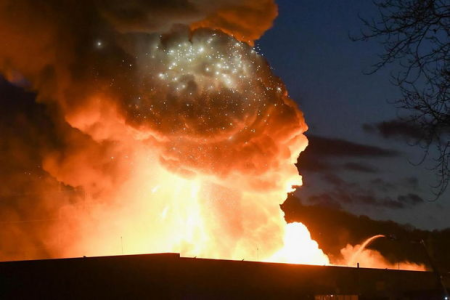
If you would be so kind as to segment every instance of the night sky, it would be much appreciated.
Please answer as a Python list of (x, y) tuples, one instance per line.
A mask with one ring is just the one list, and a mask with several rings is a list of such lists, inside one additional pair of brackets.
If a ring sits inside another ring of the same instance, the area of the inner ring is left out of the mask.
[(400, 113), (392, 102), (399, 98), (399, 91), (390, 81), (390, 74), (395, 70), (395, 66), (388, 66), (374, 74), (366, 76), (384, 48), (376, 41), (354, 42), (349, 37), (358, 35), (363, 26), (359, 16), (368, 19), (378, 16), (373, 1), (297, 1), (279, 0), (279, 15), (272, 29), (267, 32), (257, 44), (274, 69), (286, 84), (291, 97), (297, 102), (304, 113), (309, 130), (306, 134), (310, 140), (309, 150), (300, 157), (300, 171), (303, 176), (304, 186), (295, 193), (305, 203), (318, 204), (340, 208), (359, 214), (365, 214), (376, 219), (389, 219), (427, 229), (444, 228), (449, 226), (446, 216), (449, 212), (447, 192), (434, 202), (433, 186), (437, 183), (435, 174), (431, 169), (433, 165), (433, 155), (421, 165), (415, 166), (422, 159), (423, 149), (418, 146), (412, 146), (411, 133), (401, 124), (390, 122), (383, 127), (381, 123), (394, 120)]

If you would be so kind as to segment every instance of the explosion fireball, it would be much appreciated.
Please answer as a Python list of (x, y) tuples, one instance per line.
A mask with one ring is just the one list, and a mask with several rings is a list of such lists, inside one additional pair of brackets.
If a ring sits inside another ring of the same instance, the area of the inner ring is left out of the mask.
[[(294, 184), (301, 185), (301, 179), (294, 164), (299, 153), (307, 144), (303, 133), (306, 129), (302, 114), (288, 97), (284, 86), (271, 72), (265, 60), (248, 45), (220, 32), (203, 29), (194, 31), (176, 31), (164, 36), (149, 37), (140, 53), (136, 69), (139, 81), (131, 97), (115, 101), (119, 107), (116, 118), (126, 117), (122, 126), (133, 128), (128, 134), (121, 130), (120, 137), (106, 128), (98, 132), (103, 122), (97, 119), (86, 120), (83, 113), (69, 118), (71, 124), (98, 140), (112, 139), (122, 145), (125, 138), (127, 146), (121, 146), (129, 158), (128, 167), (132, 174), (124, 185), (116, 184), (107, 199), (115, 199), (119, 193), (121, 199), (127, 199), (125, 208), (117, 202), (119, 209), (100, 209), (101, 220), (117, 220), (117, 230), (113, 230), (108, 245), (113, 245), (119, 231), (124, 238), (129, 253), (176, 251), (190, 256), (241, 259), (255, 259), (255, 255), (266, 260), (283, 245), (282, 239), (286, 225), (279, 207)], [(76, 250), (93, 254), (105, 247), (106, 229), (100, 229), (102, 233), (92, 235), (93, 228), (99, 228), (98, 222), (94, 221), (79, 235), (98, 239), (80, 244), (89, 248)], [(116, 97), (112, 94), (99, 96), (98, 101), (110, 101)], [(126, 215), (122, 214), (134, 205), (140, 207)], [(128, 184), (139, 187), (137, 194)], [(75, 224), (88, 223), (84, 220), (77, 220)], [(134, 224), (136, 219), (141, 219), (139, 227)], [(141, 226), (142, 233), (135, 232)], [(113, 157), (120, 160), (120, 154)], [(76, 249), (78, 243), (69, 249)], [(109, 221), (103, 225), (111, 226)]]
[[(302, 223), (286, 224), (279, 206), (302, 180), (294, 164), (308, 142), (303, 134), (307, 129), (302, 113), (288, 96), (285, 86), (272, 72), (265, 59), (252, 48), (253, 41), (261, 36), (271, 25), (276, 15), (276, 6), (272, 0), (170, 1), (73, 1), (22, 1), (3, 0), (0, 4), (0, 42), (7, 47), (0, 48), (0, 71), (12, 82), (37, 92), (37, 102), (46, 105), (51, 117), (53, 140), (39, 150), (43, 169), (49, 177), (48, 184), (28, 187), (39, 195), (40, 204), (56, 216), (37, 235), (50, 257), (106, 255), (163, 252), (178, 252), (186, 256), (272, 261), (326, 265), (329, 261)], [(25, 252), (4, 251), (2, 259), (38, 258), (43, 255), (35, 246), (27, 244), (25, 234), (18, 229), (13, 229), (27, 247)], [(54, 197), (61, 186), (73, 194)], [(5, 214), (6, 220), (13, 224), (21, 218)]]

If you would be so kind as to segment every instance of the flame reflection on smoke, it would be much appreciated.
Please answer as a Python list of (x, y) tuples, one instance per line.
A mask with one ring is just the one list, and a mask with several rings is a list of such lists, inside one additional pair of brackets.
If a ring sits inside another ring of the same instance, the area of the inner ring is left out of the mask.
[[(55, 134), (54, 145), (41, 145), (38, 163), (49, 177), (57, 183), (83, 192), (83, 197), (68, 197), (57, 213), (60, 218), (41, 232), (32, 234), (39, 242), (29, 247), (44, 248), (48, 256), (113, 255), (123, 253), (179, 252), (188, 256), (327, 264), (328, 260), (302, 224), (286, 224), (279, 206), (293, 186), (303, 184), (295, 164), (300, 153), (308, 145), (304, 133), (307, 129), (302, 113), (289, 96), (283, 83), (273, 73), (267, 62), (250, 45), (270, 27), (278, 11), (273, 0), (167, 1), (146, 0), (126, 1), (63, 1), (5, 0), (0, 3), (0, 44), (9, 46), (0, 48), (0, 72), (13, 80), (26, 79), (28, 87), (37, 93), (37, 101), (47, 106)], [(38, 187), (46, 200), (52, 192)], [(2, 257), (20, 259), (12, 254), (1, 253)], [(48, 199), (54, 206), (59, 199)], [(19, 239), (29, 240), (24, 233)], [(28, 213), (33, 207), (23, 208)]]
[[(194, 178), (184, 178), (167, 170), (150, 156), (146, 147), (133, 145), (133, 158), (129, 158), (130, 166), (135, 166), (129, 177), (124, 183), (116, 185), (107, 196), (109, 202), (87, 199), (85, 205), (67, 207), (61, 211), (63, 221), (55, 229), (54, 236), (59, 238), (53, 241), (55, 247), (63, 248), (62, 256), (97, 255), (108, 255), (121, 254), (120, 237), (123, 237), (124, 253), (180, 252), (182, 255), (215, 258), (245, 259), (254, 260), (258, 258), (264, 260), (291, 262), (288, 257), (269, 258), (283, 246), (282, 236), (286, 225), (278, 205), (286, 194), (284, 190), (268, 192), (248, 191), (235, 182), (233, 189), (211, 176), (203, 176), (199, 175)], [(291, 251), (302, 253), (310, 247), (317, 250), (317, 244), (306, 239), (298, 243), (296, 233), (290, 224), (287, 228), (287, 242)], [(309, 238), (304, 225), (301, 233), (306, 234), (305, 238)], [(313, 263), (303, 259), (295, 262)], [(299, 247), (296, 251), (291, 247)]]

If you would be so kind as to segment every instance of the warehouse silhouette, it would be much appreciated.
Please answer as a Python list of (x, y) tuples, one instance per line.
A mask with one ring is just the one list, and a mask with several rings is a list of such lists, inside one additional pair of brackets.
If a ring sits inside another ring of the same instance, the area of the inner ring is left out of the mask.
[(5, 262), (0, 262), (0, 299), (254, 299), (350, 299), (443, 299), (443, 294), (432, 272), (426, 272), (323, 266), (301, 265), (208, 259), (186, 258), (179, 254), (158, 254), (116, 256)]

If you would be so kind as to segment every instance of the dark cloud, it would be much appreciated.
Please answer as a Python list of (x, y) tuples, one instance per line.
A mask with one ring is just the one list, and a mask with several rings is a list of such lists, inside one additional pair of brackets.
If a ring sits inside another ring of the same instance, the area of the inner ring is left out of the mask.
[[(374, 146), (351, 142), (347, 140), (314, 136), (309, 136), (309, 145), (304, 153), (299, 156), (298, 165), (301, 173), (309, 172), (318, 173), (319, 176), (315, 177), (309, 182), (309, 186), (317, 185), (322, 187), (320, 193), (304, 195), (304, 198), (314, 204), (337, 208), (344, 204), (349, 207), (353, 206), (374, 207), (382, 209), (392, 209), (396, 210), (409, 209), (422, 203), (423, 199), (419, 196), (410, 192), (402, 194), (402, 190), (416, 190), (418, 186), (418, 179), (412, 176), (393, 182), (380, 177), (376, 178), (364, 178), (355, 182), (346, 181), (339, 171), (352, 171), (370, 175), (380, 172), (374, 167), (361, 161), (355, 161), (355, 158), (364, 159), (381, 159), (399, 156), (399, 152), (392, 150)], [(302, 196), (303, 191), (297, 193)]]
[(410, 193), (409, 194), (403, 195), (398, 196), (398, 201), (407, 205), (414, 206), (420, 204), (421, 204), (424, 202), (423, 198), (422, 198), (416, 194)]
[(348, 162), (343, 165), (343, 168), (346, 170), (365, 173), (377, 173), (378, 171), (377, 169), (369, 165), (361, 163), (352, 162)]
[(409, 177), (407, 177), (402, 180), (401, 183), (404, 187), (409, 188), (407, 189), (419, 190), (419, 180), (417, 177), (413, 176)]
[[(347, 207), (358, 206), (374, 207), (384, 209), (392, 209), (396, 210), (405, 209), (409, 209), (424, 202), (424, 201), (419, 195), (412, 193), (400, 194), (397, 192), (398, 186), (394, 183), (389, 182), (381, 178), (376, 178), (364, 183), (348, 182), (341, 177), (333, 173), (324, 172), (319, 178), (323, 183), (323, 187), (319, 193), (306, 195), (305, 190), (300, 190), (296, 193), (302, 196), (302, 198), (307, 199), (309, 203), (338, 208), (344, 203)], [(392, 194), (397, 194), (397, 196), (392, 196)]]
[(340, 176), (330, 173), (324, 173), (322, 174), (321, 175), (321, 179), (330, 184), (336, 187), (344, 187), (348, 186), (348, 183), (341, 178)]
[[(362, 205), (382, 208), (393, 209), (403, 209), (407, 206), (402, 202), (394, 200), (389, 197), (378, 197), (374, 194), (367, 191), (362, 194), (355, 194), (347, 193), (344, 198), (348, 198), (352, 199), (353, 203)], [(341, 192), (341, 196), (342, 194), (344, 192)]]
[(315, 154), (309, 151), (309, 146), (308, 146), (305, 151), (301, 153), (299, 157), (297, 162), (297, 166), (300, 171), (300, 173), (304, 173), (305, 171), (316, 172), (320, 172), (329, 171), (337, 168), (337, 166), (331, 162), (328, 161), (324, 159), (322, 159)]
[(381, 206), (386, 208), (397, 209), (404, 209), (405, 207), (406, 206), (402, 203), (400, 203), (397, 201), (389, 199), (385, 199), (378, 203), (378, 206)]
[(318, 242), (325, 253), (332, 258), (340, 256), (340, 250), (348, 244), (359, 244), (370, 237), (379, 234), (396, 237), (395, 241), (388, 239), (380, 239), (375, 243), (371, 244), (370, 248), (380, 251), (387, 259), (393, 263), (406, 260), (411, 262), (422, 263), (428, 263), (428, 259), (423, 251), (421, 251), (417, 244), (412, 244), (413, 241), (426, 240), (429, 247), (433, 249), (433, 258), (440, 263), (439, 267), (447, 271), (450, 271), (450, 257), (447, 250), (450, 246), (450, 229), (429, 231), (417, 229), (410, 225), (399, 224), (391, 221), (381, 221), (373, 220), (366, 216), (362, 215), (359, 216), (331, 206), (323, 206), (320, 201), (334, 201), (325, 198), (313, 205), (306, 205), (300, 200), (291, 195), (281, 207), (285, 214), (285, 218), (287, 222), (301, 222), (306, 225), (311, 233), (312, 238)]
[(334, 198), (327, 194), (321, 194), (319, 195), (315, 195), (308, 198), (309, 202), (320, 206), (332, 208), (337, 209), (341, 209), (342, 207), (341, 203), (335, 200)]
[(386, 192), (391, 192), (397, 190), (397, 185), (396, 185), (391, 182), (387, 181), (382, 178), (375, 178), (369, 181), (369, 185), (373, 188), (379, 191)]
[(396, 139), (400, 138), (404, 139), (408, 141), (416, 141), (420, 140), (423, 136), (423, 132), (419, 126), (413, 123), (396, 119), (396, 120), (385, 121), (377, 123), (371, 124), (363, 124), (363, 130), (369, 133), (377, 134), (381, 136), (386, 139)]
[(373, 167), (360, 163), (350, 162), (346, 163), (342, 166), (336, 164), (331, 160), (338, 158), (348, 159), (357, 158), (365, 158), (369, 159), (384, 158), (390, 158), (399, 156), (401, 153), (395, 150), (357, 143), (342, 139), (336, 139), (312, 135), (308, 135), (309, 144), (305, 151), (301, 153), (297, 164), (301, 172), (305, 171), (318, 172), (322, 172), (332, 170), (337, 170), (342, 168), (346, 170), (357, 171), (367, 173), (374, 173), (377, 171)]
[(309, 148), (311, 152), (318, 156), (323, 157), (352, 157), (379, 158), (396, 157), (401, 154), (397, 151), (374, 146), (357, 143), (342, 139), (337, 139), (318, 136), (311, 135), (308, 136), (309, 142)]

